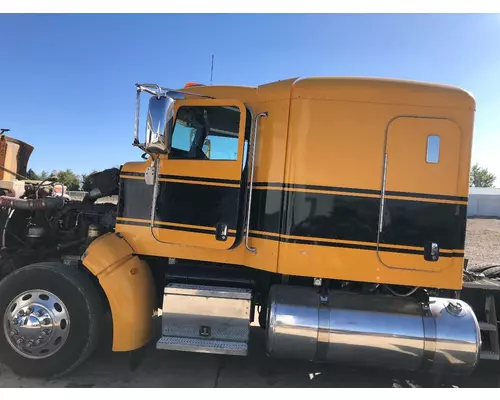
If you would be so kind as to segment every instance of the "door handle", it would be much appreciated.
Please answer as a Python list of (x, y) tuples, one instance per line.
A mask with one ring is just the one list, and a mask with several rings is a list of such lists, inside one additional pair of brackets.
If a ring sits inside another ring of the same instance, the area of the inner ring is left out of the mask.
[(215, 232), (216, 240), (219, 241), (225, 241), (227, 240), (228, 232), (228, 228), (226, 224), (222, 223), (217, 223), (216, 228), (216, 234)]

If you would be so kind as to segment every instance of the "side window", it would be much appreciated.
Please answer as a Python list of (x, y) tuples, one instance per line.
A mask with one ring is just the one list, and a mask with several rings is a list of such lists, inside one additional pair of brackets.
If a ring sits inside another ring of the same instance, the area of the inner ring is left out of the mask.
[(427, 147), (426, 162), (429, 163), (438, 163), (439, 161), (440, 145), (440, 136), (436, 135), (429, 135), (427, 139)]
[(225, 160), (237, 160), (238, 152), (238, 143), (240, 119), (240, 110), (235, 107), (211, 106), (186, 106), (179, 108), (172, 135), (172, 147), (169, 158), (180, 159)]
[(208, 159), (213, 160), (237, 160), (238, 148), (238, 137), (231, 137), (215, 135), (208, 135), (205, 141), (203, 149)]
[(179, 123), (175, 123), (174, 130), (172, 136), (172, 147), (179, 151), (183, 152), (188, 153), (191, 146), (192, 141), (196, 133), (196, 128), (190, 128)]

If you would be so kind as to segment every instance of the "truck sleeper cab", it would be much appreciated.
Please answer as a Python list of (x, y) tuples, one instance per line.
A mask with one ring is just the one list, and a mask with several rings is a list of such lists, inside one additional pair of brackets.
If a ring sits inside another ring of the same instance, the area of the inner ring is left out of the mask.
[[(169, 151), (153, 154), (147, 162), (125, 164), (121, 171), (121, 188), (116, 229), (137, 253), (150, 259), (151, 265), (168, 256), (167, 279), (163, 295), (163, 333), (157, 348), (175, 350), (247, 354), (248, 321), (259, 297), (261, 325), (267, 327), (267, 349), (271, 355), (300, 357), (312, 360), (353, 360), (351, 351), (378, 362), (419, 369), (431, 353), (430, 369), (444, 367), (464, 371), (474, 368), (479, 352), (480, 331), (473, 311), (464, 303), (444, 302), (430, 307), (410, 296), (401, 300), (391, 292), (375, 297), (366, 293), (348, 297), (341, 291), (322, 295), (320, 290), (339, 289), (339, 283), (410, 286), (410, 294), (418, 288), (460, 290), (462, 283), (470, 150), (475, 102), (469, 93), (450, 87), (381, 79), (313, 78), (282, 81), (255, 88), (223, 87), (189, 87), (189, 93), (172, 105), (172, 120), (159, 126), (172, 125), (170, 136), (162, 134)], [(216, 265), (222, 265), (247, 278), (246, 284), (227, 285), (227, 280), (214, 278)], [(361, 325), (358, 334), (342, 330), (339, 314), (346, 327), (353, 323)], [(403, 343), (421, 353), (408, 355), (395, 349)], [(458, 363), (447, 361), (446, 351), (461, 353)], [(366, 335), (372, 340), (380, 334), (380, 346), (367, 346)], [(463, 333), (452, 339), (442, 329), (452, 328)], [(228, 315), (220, 311), (225, 300)], [(383, 320), (387, 331), (378, 331)], [(282, 285), (288, 279), (296, 284)], [(322, 282), (314, 289), (312, 282)], [(434, 340), (439, 345), (429, 349)], [(462, 311), (453, 314), (454, 306)]]
[[(283, 80), (256, 87), (190, 85), (183, 89), (167, 89), (154, 84), (138, 84), (134, 145), (145, 153), (145, 161), (124, 163), (119, 172), (119, 193), (114, 232), (102, 234), (90, 244), (81, 258), (81, 268), (91, 274), (103, 292), (113, 318), (113, 351), (133, 351), (143, 346), (155, 336), (151, 317), (155, 309), (162, 308), (162, 330), (157, 349), (237, 355), (247, 355), (251, 323), (256, 317), (266, 332), (266, 350), (270, 356), (325, 362), (339, 362), (450, 374), (470, 374), (475, 368), (482, 353), (484, 318), (492, 334), (493, 357), (499, 358), (496, 324), (495, 299), (489, 298), (487, 312), (459, 298), (463, 285), (464, 251), (470, 162), (475, 103), (471, 95), (456, 87), (388, 79), (328, 77)], [(142, 111), (140, 100), (149, 95), (144, 140), (139, 133)]]
[[(371, 79), (313, 78), (284, 81), (255, 88), (191, 87), (197, 93), (210, 93), (215, 99), (189, 99), (176, 101), (177, 118), (173, 126), (171, 153), (156, 156), (158, 180), (155, 195), (154, 227), (150, 228), (153, 187), (142, 178), (152, 161), (124, 164), (121, 173), (121, 191), (116, 230), (121, 233), (139, 254), (240, 265), (279, 274), (341, 280), (453, 289), (461, 289), (464, 251), (470, 151), (475, 101), (466, 92), (453, 88), (409, 82)], [(256, 140), (254, 149), (247, 146), (252, 121)], [(202, 136), (211, 149), (208, 157), (197, 141)], [(228, 233), (222, 241), (217, 231), (226, 229)], [(204, 125), (203, 114), (211, 126)]]

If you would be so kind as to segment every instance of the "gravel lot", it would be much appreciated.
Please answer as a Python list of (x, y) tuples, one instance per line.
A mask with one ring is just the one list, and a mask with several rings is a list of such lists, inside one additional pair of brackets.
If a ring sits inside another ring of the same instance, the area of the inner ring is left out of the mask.
[[(36, 379), (19, 378), (4, 366), (0, 365), (0, 387), (179, 387), (395, 387), (429, 387), (435, 385), (430, 377), (398, 371), (388, 371), (368, 369), (354, 369), (343, 366), (315, 365), (306, 362), (284, 361), (268, 358), (264, 352), (264, 339), (262, 330), (255, 325), (252, 329), (249, 357), (239, 357), (173, 352), (156, 351), (154, 342), (134, 358), (127, 354), (110, 352), (110, 337), (104, 337), (99, 348), (92, 358), (71, 374), (61, 379), (48, 381)], [(491, 263), (500, 263), (500, 220), (488, 219), (471, 219), (468, 223), (466, 254), (470, 264)], [(450, 387), (500, 387), (500, 362), (482, 361), (478, 368), (470, 377), (442, 382), (439, 386)]]
[(484, 264), (493, 265), (500, 264), (500, 219), (473, 219), (468, 219), (467, 228), (466, 244), (465, 253), (465, 257), (469, 259), (469, 266)]

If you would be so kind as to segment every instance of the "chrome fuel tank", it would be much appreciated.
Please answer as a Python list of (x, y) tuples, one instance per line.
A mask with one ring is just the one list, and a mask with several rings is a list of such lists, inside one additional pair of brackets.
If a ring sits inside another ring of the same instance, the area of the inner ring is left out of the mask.
[(312, 361), (336, 362), (414, 371), (421, 370), (451, 374), (467, 374), (473, 371), (478, 361), (481, 342), (479, 325), (471, 308), (463, 301), (452, 299), (432, 298), (428, 305), (419, 303), (412, 298), (376, 295), (366, 295), (337, 291), (330, 292), (327, 298), (321, 298), (316, 288), (282, 285), (271, 287), (266, 334), (266, 346), (268, 354), (273, 357), (296, 358)]

